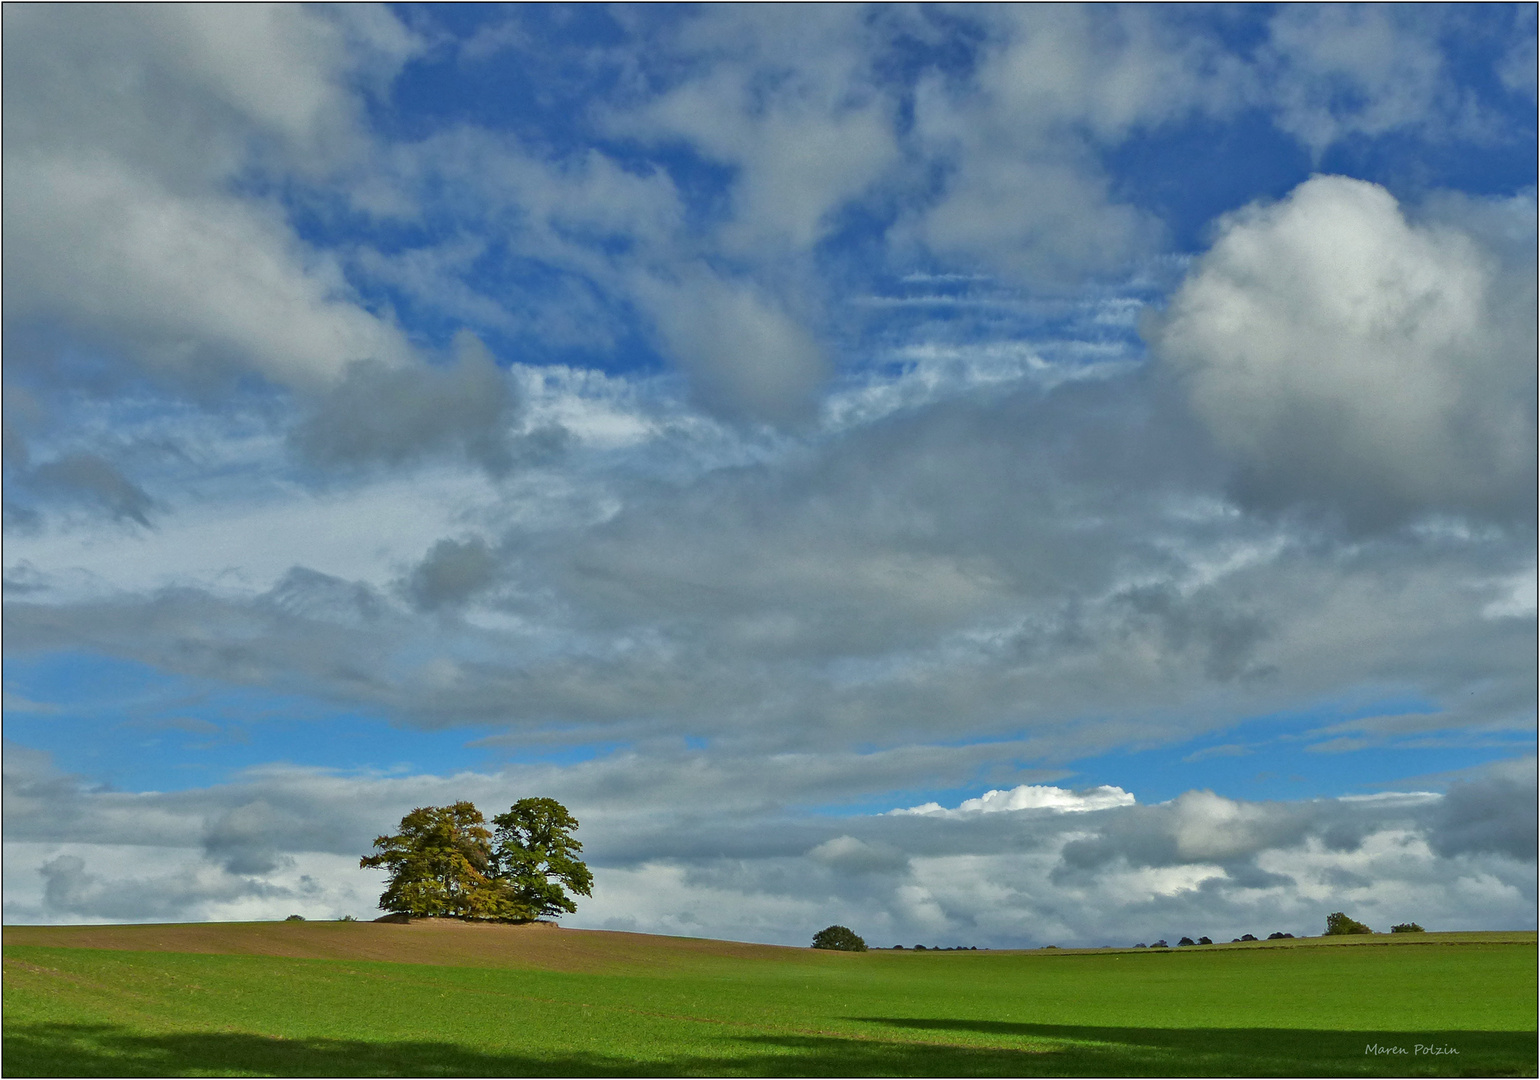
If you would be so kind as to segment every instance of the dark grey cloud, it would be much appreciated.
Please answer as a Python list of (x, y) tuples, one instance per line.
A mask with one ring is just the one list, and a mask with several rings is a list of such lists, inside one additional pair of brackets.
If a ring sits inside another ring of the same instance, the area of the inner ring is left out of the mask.
[(1184, 596), (1172, 585), (1134, 586), (1116, 598), (1138, 617), (1141, 630), (1148, 624), (1177, 652), (1192, 650), (1200, 655), (1203, 673), (1215, 681), (1224, 682), (1243, 677), (1262, 678), (1275, 669), (1254, 666), (1252, 659), (1269, 632), (1268, 626), (1260, 615), (1216, 594), (1218, 590), (1200, 590), (1192, 596)]
[(1467, 854), (1492, 853), (1523, 861), (1534, 861), (1537, 850), (1536, 812), (1537, 792), (1535, 761), (1531, 760), (1507, 763), (1491, 769), (1484, 776), (1451, 784), (1434, 820), (1429, 842), (1434, 851), (1446, 858)]
[(290, 434), (294, 446), (306, 461), (324, 468), (352, 468), (375, 465), (398, 466), (437, 454), (457, 451), (495, 475), (505, 474), (516, 462), (512, 428), (522, 405), (508, 376), (475, 339), (466, 334), (458, 340), (456, 360), (444, 366), (417, 365), (394, 367), (368, 361), (352, 364), (340, 382), (320, 396), (310, 414)]
[(205, 875), (192, 871), (129, 878), (107, 877), (92, 871), (79, 855), (60, 855), (42, 864), (37, 870), (45, 883), (43, 893), (44, 910), (54, 918), (75, 916), (94, 921), (180, 921), (214, 903), (244, 900), (291, 900), (296, 898), (297, 890), (271, 885), (250, 877), (227, 876), (212, 884)]
[(276, 838), (292, 830), (267, 801), (259, 799), (232, 808), (208, 824), (203, 839), (203, 849), (206, 857), (222, 865), (228, 873), (240, 875), (254, 875), (267, 874), (292, 861), (279, 852), (275, 846)]
[(39, 464), (29, 471), (25, 482), (42, 494), (85, 502), (95, 506), (116, 518), (128, 520), (147, 527), (150, 523), (149, 515), (156, 505), (151, 497), (110, 462), (96, 454), (77, 452)]
[(473, 537), (462, 541), (447, 539), (439, 541), (405, 580), (404, 587), (408, 596), (420, 610), (431, 611), (460, 604), (468, 600), (491, 584), (497, 577), (500, 567), (499, 560), (482, 538)]
[(388, 610), (382, 598), (367, 584), (347, 581), (303, 567), (293, 567), (262, 597), (262, 606), (275, 613), (306, 622), (338, 624), (363, 628), (377, 624)]

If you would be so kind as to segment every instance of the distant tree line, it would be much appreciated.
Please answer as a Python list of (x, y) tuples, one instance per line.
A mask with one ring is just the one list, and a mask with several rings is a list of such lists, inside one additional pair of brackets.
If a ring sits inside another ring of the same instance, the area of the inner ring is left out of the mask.
[[(952, 946), (948, 947), (926, 946), (922, 944), (917, 944), (912, 947), (914, 951), (977, 951), (978, 946)], [(891, 947), (896, 950), (904, 950), (906, 946), (899, 944)]]
[[(1327, 916), (1325, 936), (1331, 936), (1374, 933), (1371, 928), (1341, 912), (1335, 912)], [(1425, 932), (1422, 926), (1414, 922), (1395, 924), (1391, 929), (1391, 933), (1402, 933)], [(1195, 940), (1185, 936), (1178, 941), (1178, 946), (1208, 945), (1214, 943), (1207, 936)], [(1269, 934), (1267, 941), (1294, 939), (1294, 934), (1280, 931)], [(1139, 943), (1134, 948), (1169, 948), (1165, 940), (1160, 940), (1151, 945)], [(1254, 942), (1260, 939), (1249, 933), (1233, 939), (1232, 943)]]
[(410, 917), (443, 917), (496, 922), (524, 922), (577, 909), (569, 893), (591, 896), (592, 874), (578, 857), (583, 845), (571, 835), (580, 825), (562, 804), (550, 798), (525, 798), (492, 819), (490, 830), (481, 812), (468, 800), (442, 807), (418, 807), (401, 819), (398, 833), (375, 838), (376, 854), (361, 857), (361, 868), (386, 868), (390, 874), (378, 906), (387, 912)]
[[(844, 925), (832, 925), (814, 935), (813, 948), (849, 951), (868, 951), (865, 941)], [(1368, 926), (1351, 918), (1341, 911), (1327, 916), (1325, 936), (1374, 933)], [(1178, 940), (1178, 947), (1213, 945), (1213, 940), (1207, 936), (1196, 938), (1184, 936)], [(1401, 923), (1390, 928), (1392, 933), (1424, 932), (1424, 928), (1416, 923)], [(976, 951), (976, 946), (958, 946), (939, 949), (915, 944), (914, 951)], [(1292, 933), (1277, 931), (1268, 935), (1268, 941), (1291, 940), (1296, 937)], [(1168, 943), (1162, 938), (1152, 944), (1138, 943), (1133, 948), (1169, 948)], [(1248, 933), (1233, 939), (1231, 943), (1256, 942), (1258, 938)], [(904, 945), (893, 945), (892, 950), (904, 950)], [(1052, 949), (1058, 946), (1048, 945), (1042, 948)]]

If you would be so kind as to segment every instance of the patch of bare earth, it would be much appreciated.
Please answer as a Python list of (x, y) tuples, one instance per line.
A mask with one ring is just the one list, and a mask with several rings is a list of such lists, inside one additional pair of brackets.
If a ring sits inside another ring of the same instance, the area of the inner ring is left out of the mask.
[(692, 967), (715, 958), (730, 960), (782, 960), (818, 956), (810, 950), (774, 946), (607, 931), (564, 929), (548, 923), (514, 924), (469, 923), (451, 919), (420, 919), (407, 923), (329, 922), (222, 923), (46, 927), (5, 926), (4, 945), (380, 961), (455, 966), (528, 968), (578, 972), (656, 971), (660, 968)]

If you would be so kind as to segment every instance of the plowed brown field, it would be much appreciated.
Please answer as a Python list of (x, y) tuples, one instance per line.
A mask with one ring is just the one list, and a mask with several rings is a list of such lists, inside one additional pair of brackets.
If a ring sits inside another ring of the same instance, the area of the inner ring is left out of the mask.
[(570, 972), (643, 972), (720, 956), (723, 960), (807, 958), (810, 950), (764, 945), (597, 930), (565, 930), (549, 922), (519, 925), (470, 923), (449, 919), (421, 919), (406, 923), (344, 922), (283, 922), (34, 927), (10, 925), (3, 930), (4, 945), (379, 961), (466, 967), (525, 968)]

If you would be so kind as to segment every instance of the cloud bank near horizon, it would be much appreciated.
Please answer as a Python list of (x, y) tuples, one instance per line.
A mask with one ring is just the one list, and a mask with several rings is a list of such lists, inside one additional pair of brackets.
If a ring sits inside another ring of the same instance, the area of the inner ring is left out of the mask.
[(1380, 930), (1414, 918), (1430, 929), (1493, 929), (1523, 925), (1533, 871), (1535, 761), (1504, 763), (1458, 779), (1446, 793), (1414, 792), (1283, 802), (1245, 802), (1198, 790), (1152, 806), (1106, 787), (1077, 794), (1041, 784), (994, 792), (949, 811), (924, 807), (871, 815), (783, 818), (769, 831), (748, 807), (725, 811), (714, 795), (690, 790), (690, 761), (675, 765), (670, 813), (614, 795), (625, 763), (600, 759), (584, 770), (531, 769), (449, 776), (349, 777), (312, 769), (267, 767), (217, 787), (168, 793), (92, 792), (38, 755), (13, 748), (6, 758), (8, 918), (14, 921), (187, 921), (270, 917), (277, 908), (314, 918), (369, 917), (381, 883), (379, 872), (357, 871), (357, 858), (397, 807), (471, 799), (486, 810), (524, 789), (556, 791), (580, 817), (597, 888), (567, 925), (803, 944), (804, 926), (845, 918), (874, 942), (1007, 946), (1123, 944), (1175, 935), (1318, 934), (1327, 911), (1346, 906)]

